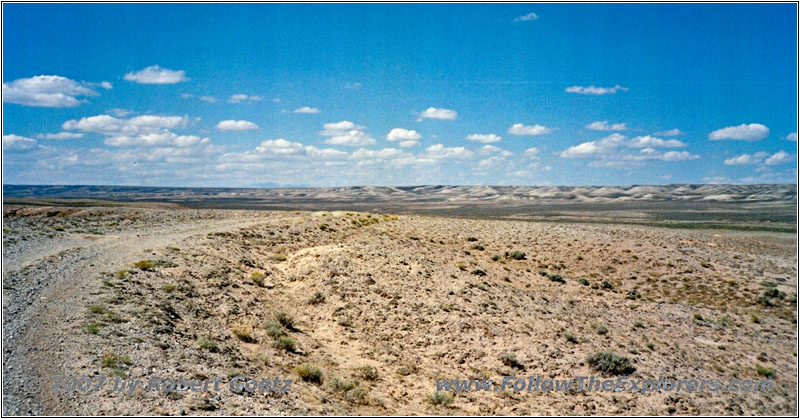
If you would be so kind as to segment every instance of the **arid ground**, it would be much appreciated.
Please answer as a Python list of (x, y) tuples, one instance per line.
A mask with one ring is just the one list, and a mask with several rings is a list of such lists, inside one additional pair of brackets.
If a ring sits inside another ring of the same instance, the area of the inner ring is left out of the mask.
[[(3, 414), (226, 415), (390, 414), (475, 415), (656, 414), (697, 415), (797, 415), (797, 243), (790, 212), (795, 200), (784, 207), (778, 229), (763, 228), (763, 217), (738, 228), (670, 228), (642, 223), (616, 224), (604, 218), (602, 223), (517, 219), (462, 218), (394, 212), (194, 209), (172, 203), (6, 202), (3, 210)], [(586, 357), (606, 351), (628, 359), (634, 379), (756, 380), (773, 377), (776, 386), (769, 392), (548, 392), (466, 392), (435, 394), (436, 379), (501, 379), (505, 376), (566, 379), (579, 375), (615, 378), (616, 372), (597, 370)], [(133, 379), (181, 377), (204, 380), (212, 377), (287, 378), (295, 380), (289, 393), (263, 392), (236, 394), (229, 391), (114, 393), (107, 387), (98, 392), (50, 392), (53, 377), (67, 375)]]

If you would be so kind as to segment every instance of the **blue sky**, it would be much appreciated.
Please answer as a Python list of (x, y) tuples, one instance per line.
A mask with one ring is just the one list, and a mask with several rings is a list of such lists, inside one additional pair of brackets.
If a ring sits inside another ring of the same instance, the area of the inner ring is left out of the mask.
[(3, 4), (3, 182), (7, 184), (102, 184), (184, 186), (488, 184), (618, 185), (680, 183), (797, 183), (797, 13), (795, 4), (668, 5), (608, 4), (302, 4), (181, 5), (177, 4)]

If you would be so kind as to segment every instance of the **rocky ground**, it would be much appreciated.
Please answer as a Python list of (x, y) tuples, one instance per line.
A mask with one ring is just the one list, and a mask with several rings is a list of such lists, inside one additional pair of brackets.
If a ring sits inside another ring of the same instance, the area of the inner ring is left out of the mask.
[[(6, 206), (3, 210), (3, 414), (142, 415), (152, 414), (391, 415), (561, 415), (565, 414), (650, 415), (797, 415), (797, 242), (793, 233), (668, 229), (639, 226), (476, 220), (367, 213), (192, 210), (175, 208)], [(776, 386), (769, 392), (634, 393), (566, 392), (464, 392), (436, 394), (435, 380), (542, 376), (559, 379), (581, 375), (614, 378), (619, 371), (599, 371), (586, 358), (598, 352), (610, 352), (629, 359), (633, 379), (762, 379), (773, 376)], [(151, 376), (207, 379), (215, 377), (284, 378), (294, 379), (290, 392), (233, 393), (228, 390), (160, 393), (135, 390), (128, 395), (111, 392), (50, 392), (53, 377), (64, 375), (146, 380)]]

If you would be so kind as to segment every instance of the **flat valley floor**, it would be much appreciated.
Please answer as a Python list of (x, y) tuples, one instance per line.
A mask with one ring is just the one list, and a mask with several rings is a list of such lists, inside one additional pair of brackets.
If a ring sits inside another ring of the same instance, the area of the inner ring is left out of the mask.
[[(665, 228), (630, 225), (484, 220), (358, 212), (204, 210), (130, 204), (126, 206), (54, 206), (6, 205), (3, 209), (3, 415), (351, 415), (797, 415), (797, 245), (795, 233)], [(501, 381), (504, 376), (566, 379), (581, 375), (616, 379), (615, 371), (599, 371), (586, 358), (603, 351), (629, 359), (632, 379), (758, 380), (773, 377), (776, 385), (768, 392), (552, 392), (462, 392), (434, 395), (436, 379), (483, 379)], [(55, 376), (134, 379), (181, 377), (203, 380), (216, 377), (287, 378), (294, 380), (290, 392), (231, 393), (226, 387), (220, 391), (159, 393), (136, 390), (129, 395), (112, 392), (108, 384), (98, 392), (50, 392)]]

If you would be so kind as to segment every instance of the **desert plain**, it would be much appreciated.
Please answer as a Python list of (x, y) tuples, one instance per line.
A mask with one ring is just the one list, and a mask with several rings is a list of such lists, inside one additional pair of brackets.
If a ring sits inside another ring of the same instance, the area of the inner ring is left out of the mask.
[[(797, 185), (684, 185), (614, 188), (441, 187), (266, 190), (123, 189), (3, 186), (3, 415), (797, 415)], [(599, 368), (588, 359), (596, 353), (612, 353), (627, 366), (624, 374), (636, 379), (775, 380), (768, 392), (513, 392), (436, 392), (436, 379), (482, 379), (500, 382), (504, 376), (564, 379), (582, 375), (613, 379), (624, 372)], [(290, 392), (175, 392), (49, 391), (54, 377), (71, 375), (133, 380), (156, 376), (207, 380), (215, 377), (282, 378), (294, 380)]]

